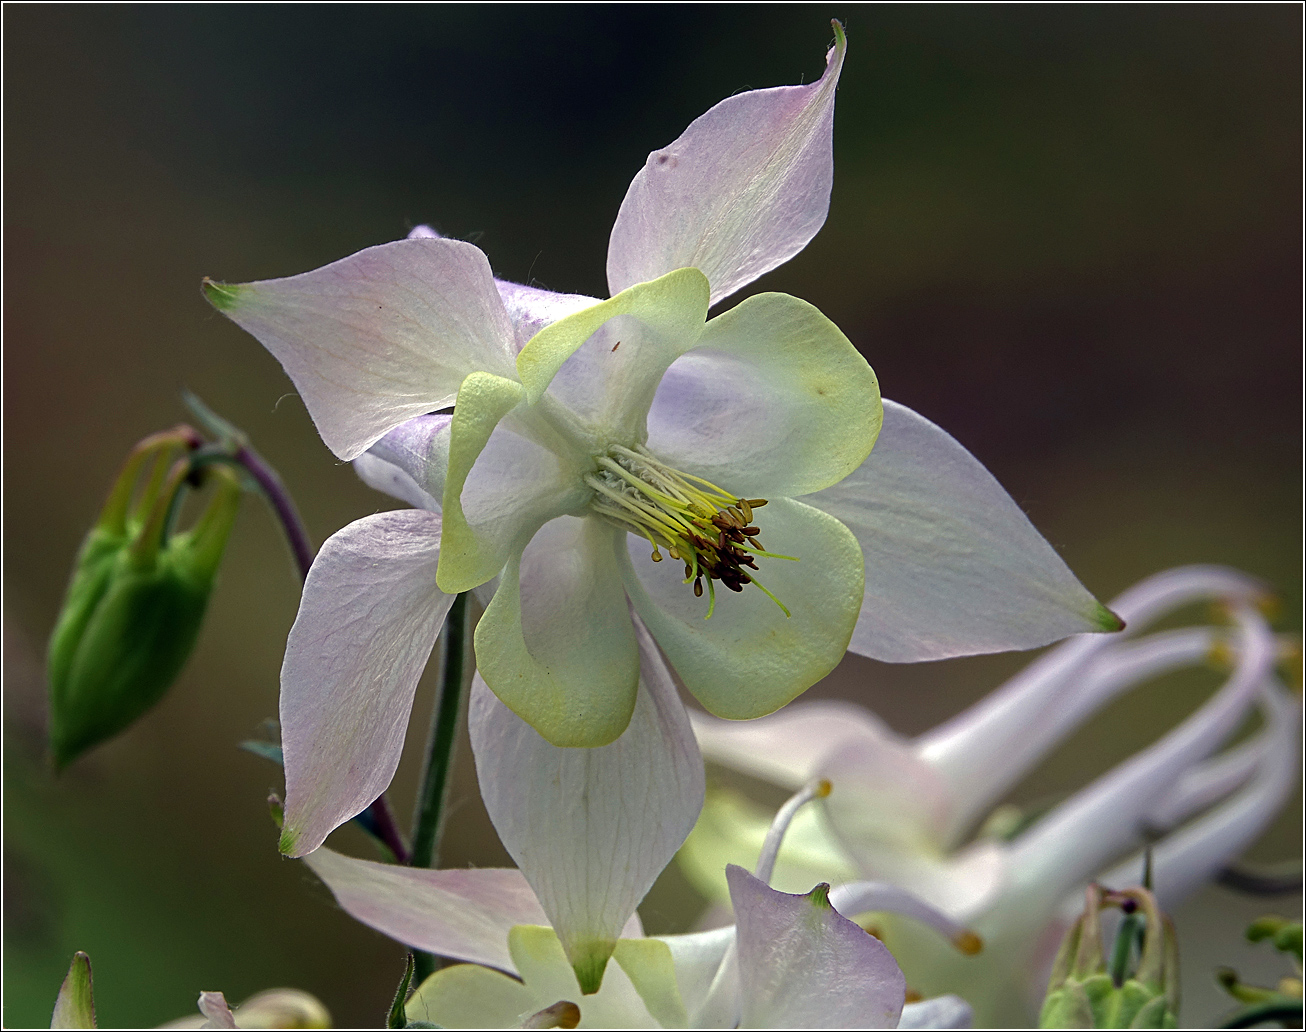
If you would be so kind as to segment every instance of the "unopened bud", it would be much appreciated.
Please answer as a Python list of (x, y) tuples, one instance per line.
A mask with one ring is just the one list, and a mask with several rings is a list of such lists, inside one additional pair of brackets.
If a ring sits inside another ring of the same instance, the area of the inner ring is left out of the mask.
[[(192, 474), (188, 454), (199, 441), (193, 430), (180, 428), (145, 440), (133, 451), (96, 524), (83, 543), (49, 648), (47, 666), (50, 694), (50, 740), (55, 766), (61, 768), (89, 748), (125, 729), (161, 698), (178, 675), (194, 647), (215, 577), (238, 507), (241, 488), (236, 478), (222, 467), (205, 467), (204, 474), (216, 490), (196, 524), (188, 532), (171, 534), (181, 494)], [(147, 462), (153, 464), (134, 507), (131, 503), (139, 476)]]
[[(1141, 887), (1112, 893), (1092, 884), (1087, 888), (1085, 909), (1068, 932), (1058, 953), (1040, 1017), (1040, 1028), (1176, 1028), (1178, 999), (1178, 961), (1174, 926), (1160, 910), (1151, 892)], [(1100, 911), (1113, 905), (1128, 913), (1111, 952), (1111, 971), (1104, 953)]]

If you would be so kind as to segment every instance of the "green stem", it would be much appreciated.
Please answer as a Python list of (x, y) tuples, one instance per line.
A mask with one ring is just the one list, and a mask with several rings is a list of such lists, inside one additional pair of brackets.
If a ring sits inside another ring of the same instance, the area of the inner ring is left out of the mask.
[[(427, 747), (427, 760), (416, 810), (410, 865), (430, 869), (438, 862), (438, 846), (448, 790), (463, 694), (467, 677), (467, 595), (458, 594), (452, 604), (441, 637), (441, 672), (435, 712)], [(415, 984), (419, 984), (438, 968), (438, 959), (432, 954), (417, 951)]]

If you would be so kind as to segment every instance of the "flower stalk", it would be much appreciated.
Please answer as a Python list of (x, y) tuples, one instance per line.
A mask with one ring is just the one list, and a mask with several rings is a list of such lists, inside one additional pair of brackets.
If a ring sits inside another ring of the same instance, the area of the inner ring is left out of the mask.
[[(437, 702), (427, 747), (427, 756), (414, 823), (412, 849), (408, 862), (415, 867), (434, 868), (438, 862), (438, 848), (444, 817), (458, 724), (467, 682), (467, 594), (458, 594), (451, 606), (441, 636), (441, 660)], [(419, 951), (416, 955), (417, 982), (422, 981), (438, 968), (438, 959), (430, 953)]]

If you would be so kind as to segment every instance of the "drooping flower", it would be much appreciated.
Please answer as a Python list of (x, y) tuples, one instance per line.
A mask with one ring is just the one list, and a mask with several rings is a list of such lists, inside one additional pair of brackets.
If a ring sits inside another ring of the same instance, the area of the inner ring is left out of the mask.
[(308, 579), (282, 671), (281, 713), (287, 777), (285, 851), (303, 856), (387, 785), (396, 767), (415, 684), (453, 592), (496, 587), (474, 634), (479, 671), (495, 695), (554, 745), (596, 747), (616, 740), (636, 704), (639, 662), (629, 603), (702, 705), (722, 717), (751, 718), (778, 709), (831, 670), (847, 649), (900, 661), (1041, 645), (1070, 633), (1120, 625), (1082, 586), (979, 463), (933, 424), (898, 406), (882, 406), (875, 374), (839, 330), (810, 305), (783, 294), (758, 294), (708, 321), (708, 308), (799, 251), (825, 221), (832, 180), (833, 102), (846, 44), (840, 27), (823, 76), (812, 85), (743, 92), (713, 107), (670, 146), (654, 152), (632, 183), (613, 227), (608, 254), (609, 301), (557, 294), (494, 280), (486, 257), (472, 245), (423, 231), (299, 276), (234, 286), (205, 282), (211, 302), (265, 344), (287, 369), (327, 445), (372, 482), (421, 508), (363, 518), (326, 542)]
[(879, 940), (842, 915), (875, 910), (905, 913), (971, 950), (975, 945), (972, 934), (899, 889), (863, 882), (834, 888), (821, 884), (802, 896), (778, 892), (767, 885), (776, 849), (795, 810), (823, 789), (812, 785), (777, 814), (768, 852), (760, 858), (756, 876), (736, 866), (726, 872), (738, 920), (736, 926), (683, 935), (645, 937), (638, 916), (631, 912), (600, 990), (585, 994), (553, 929), (542, 923), (543, 911), (519, 872), (509, 869), (427, 871), (354, 859), (322, 847), (304, 858), (351, 916), (409, 945), (465, 962), (441, 969), (424, 982), (407, 1002), (407, 1018), (447, 1027), (542, 1027), (566, 1012), (582, 1027), (704, 1028), (807, 1027), (969, 1027), (970, 1008), (954, 996), (904, 1006), (906, 983), (891, 954)]
[[(1094, 879), (1108, 886), (1137, 885), (1144, 864), (1138, 849), (1152, 842), (1153, 886), (1163, 908), (1172, 908), (1254, 840), (1283, 803), (1299, 771), (1298, 705), (1272, 674), (1280, 646), (1255, 607), (1266, 589), (1244, 574), (1218, 567), (1187, 567), (1161, 573), (1135, 586), (1110, 604), (1130, 625), (1123, 637), (1082, 636), (1058, 646), (975, 706), (915, 740), (904, 740), (859, 706), (833, 702), (803, 704), (746, 725), (693, 715), (705, 757), (788, 787), (815, 776), (830, 777), (838, 787), (820, 815), (796, 825), (780, 863), (779, 884), (791, 886), (816, 878), (869, 877), (902, 886), (977, 930), (989, 946), (981, 957), (957, 959), (906, 928), (886, 923), (888, 941), (914, 985), (927, 992), (958, 991), (974, 1004), (980, 1023), (1029, 1021), (1046, 984), (1046, 968), (1064, 929), (1080, 908), (1084, 883)], [(1065, 736), (1111, 699), (1171, 670), (1213, 660), (1232, 666), (1225, 684), (1204, 706), (1160, 740), (1014, 833), (966, 839), (1010, 788)], [(748, 862), (765, 832), (765, 819), (736, 797), (711, 798), (681, 857), (697, 886), (725, 900), (717, 869), (725, 862)], [(1230, 609), (1234, 627), (1202, 626), (1137, 634), (1144, 626), (1186, 605), (1214, 598)], [(1255, 736), (1215, 755), (1250, 713), (1259, 706), (1265, 725)]]

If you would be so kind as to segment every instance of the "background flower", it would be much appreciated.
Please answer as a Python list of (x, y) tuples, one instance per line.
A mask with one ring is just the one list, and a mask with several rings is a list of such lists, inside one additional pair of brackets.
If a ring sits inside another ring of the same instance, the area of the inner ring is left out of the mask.
[[(231, 749), (274, 710), (282, 648), (299, 589), (272, 522), (255, 514), (237, 530), (194, 662), (160, 710), (53, 786), (41, 776), (41, 654), (64, 588), (63, 576), (125, 445), (183, 415), (175, 393), (185, 383), (251, 432), (294, 490), (317, 541), (386, 502), (342, 466), (333, 468), (274, 360), (201, 300), (199, 277), (254, 259), (253, 277), (311, 268), (425, 222), (487, 249), (500, 276), (597, 296), (605, 292), (604, 252), (615, 209), (653, 141), (668, 141), (721, 97), (762, 84), (811, 81), (821, 73), (828, 15), (800, 8), (367, 9), (248, 9), (240, 19), (210, 8), (24, 8), (6, 9), (6, 735), (6, 1020), (40, 1023), (75, 948), (95, 956), (104, 1004), (124, 1021), (151, 1025), (194, 1008), (190, 985), (221, 985), (239, 1000), (274, 980), (316, 991), (343, 1024), (371, 1020), (393, 991), (398, 948), (358, 927), (272, 849), (261, 800), (271, 784), (268, 766)], [(1299, 565), (1300, 68), (1297, 10), (1282, 8), (848, 8), (852, 61), (842, 79), (835, 125), (836, 180), (829, 222), (804, 252), (755, 284), (811, 301), (869, 355), (888, 395), (945, 427), (991, 469), (1094, 593), (1106, 599), (1150, 571), (1185, 562), (1226, 562), (1278, 584), (1286, 627), (1300, 621)], [(849, 659), (827, 687), (833, 694), (875, 682), (877, 710), (906, 735), (931, 727), (1029, 662), (1002, 655), (913, 668)], [(1068, 788), (1138, 750), (1204, 688), (1179, 676), (1104, 713), (1038, 774), (1043, 783)], [(445, 864), (507, 864), (477, 803), (469, 749), (463, 749)], [(1176, 914), (1214, 955), (1255, 977), (1258, 954), (1238, 955), (1241, 929), (1260, 909), (1222, 925), (1218, 890)], [(655, 887), (644, 909), (651, 930), (676, 928), (672, 881)], [(1207, 978), (1198, 962), (1186, 964), (1185, 1006), (1201, 1009)], [(420, 686), (410, 745), (423, 741), (430, 692)], [(1291, 817), (1262, 855), (1278, 856), (1299, 837)], [(394, 795), (401, 814), (417, 773), (402, 766)]]

